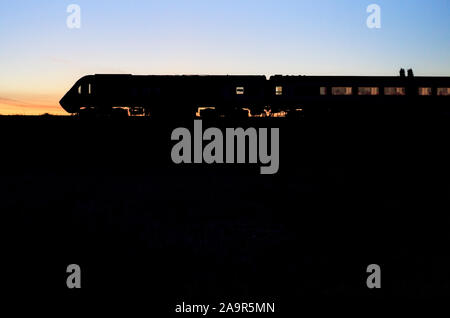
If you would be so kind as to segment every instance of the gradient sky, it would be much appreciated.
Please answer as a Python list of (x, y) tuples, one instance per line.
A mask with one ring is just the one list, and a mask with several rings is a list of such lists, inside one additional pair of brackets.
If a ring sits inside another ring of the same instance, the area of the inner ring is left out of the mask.
[[(257, 74), (356, 75), (396, 75), (400, 67), (413, 68), (416, 75), (450, 76), (450, 0), (374, 0), (370, 1), (354, 0), (103, 0), (43, 0), (39, 1), (19, 0), (0, 0), (0, 114), (65, 114), (57, 103), (67, 90), (83, 75), (101, 73), (160, 74)], [(381, 5), (382, 29), (368, 29), (366, 7), (373, 3)], [(81, 6), (81, 29), (70, 29), (66, 26), (67, 6), (72, 3)]]

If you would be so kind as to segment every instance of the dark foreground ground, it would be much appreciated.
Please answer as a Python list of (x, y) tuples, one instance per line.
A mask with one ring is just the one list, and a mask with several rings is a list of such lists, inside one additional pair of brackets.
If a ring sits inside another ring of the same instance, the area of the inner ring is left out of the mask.
[[(276, 302), (277, 311), (286, 312), (298, 308), (307, 297), (323, 301), (339, 298), (354, 299), (363, 298), (375, 304), (384, 299), (444, 297), (450, 293), (449, 220), (449, 156), (450, 116), (404, 116), (387, 118), (368, 116), (352, 120), (334, 119), (295, 120), (275, 119), (244, 122), (223, 121), (209, 124), (220, 127), (280, 127), (280, 172), (273, 176), (261, 176), (256, 166), (175, 166), (170, 159), (172, 144), (169, 136), (175, 127), (185, 126), (192, 129), (193, 123), (165, 123), (139, 119), (81, 121), (75, 118), (0, 118), (0, 130), (2, 138), (0, 191), (4, 250), (2, 260), (5, 290), (9, 299), (19, 300), (26, 307), (29, 302), (39, 300), (43, 306), (64, 302), (80, 308), (87, 303), (104, 304), (110, 310), (117, 306), (144, 307), (149, 312), (174, 312), (176, 303), (207, 304), (222, 302)], [(66, 286), (66, 267), (74, 262), (82, 268), (82, 290), (68, 290)], [(382, 269), (382, 290), (369, 290), (366, 286), (368, 264), (379, 264)]]

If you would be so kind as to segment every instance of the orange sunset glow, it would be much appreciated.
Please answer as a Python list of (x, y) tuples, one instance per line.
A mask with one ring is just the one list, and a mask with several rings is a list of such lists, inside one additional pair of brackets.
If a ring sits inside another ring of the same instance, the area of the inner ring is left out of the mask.
[(37, 97), (32, 96), (28, 97), (24, 96), (25, 97), (18, 97), (21, 99), (15, 99), (0, 97), (0, 114), (7, 115), (37, 115), (47, 113), (57, 115), (68, 115), (59, 105), (58, 101), (59, 96)]

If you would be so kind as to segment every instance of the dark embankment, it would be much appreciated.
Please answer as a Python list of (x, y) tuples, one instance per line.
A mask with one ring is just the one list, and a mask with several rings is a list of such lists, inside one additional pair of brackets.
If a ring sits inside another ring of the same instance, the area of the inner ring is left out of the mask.
[[(284, 310), (296, 304), (290, 300), (302, 298), (366, 297), (370, 299), (439, 296), (449, 292), (449, 168), (448, 143), (450, 132), (450, 117), (407, 116), (391, 117), (362, 116), (354, 119), (253, 119), (247, 122), (225, 121), (203, 123), (204, 127), (280, 127), (280, 171), (275, 176), (259, 175), (259, 166), (177, 166), (172, 163), (170, 134), (174, 128), (184, 126), (192, 130), (193, 122), (171, 123), (140, 119), (116, 120), (102, 119), (81, 121), (76, 118), (0, 118), (0, 130), (2, 138), (0, 190), (1, 194), (2, 231), (5, 235), (6, 255), (1, 261), (8, 271), (3, 272), (11, 286), (10, 294), (33, 299), (59, 299), (80, 304), (105, 296), (171, 312), (176, 302), (208, 303), (207, 299), (250, 301), (277, 301)], [(73, 263), (81, 265), (83, 288), (79, 291), (66, 290), (66, 266)], [(366, 286), (366, 269), (369, 264), (380, 264), (383, 271), (381, 291), (368, 290)]]

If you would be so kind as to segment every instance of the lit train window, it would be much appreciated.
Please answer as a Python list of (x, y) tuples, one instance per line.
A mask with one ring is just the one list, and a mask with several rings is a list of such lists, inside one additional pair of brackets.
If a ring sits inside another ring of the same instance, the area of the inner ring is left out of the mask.
[(327, 88), (325, 87), (320, 87), (320, 95), (327, 95)]
[(283, 87), (281, 86), (277, 86), (275, 89), (276, 95), (279, 95), (277, 96), (283, 95)]
[(332, 94), (335, 95), (352, 95), (352, 87), (333, 87), (332, 90)]
[(89, 84), (88, 87), (88, 94), (91, 95), (92, 91), (91, 84)]
[(402, 96), (406, 95), (406, 89), (403, 87), (385, 87), (384, 91), (385, 95), (396, 96)]
[(245, 89), (244, 91), (244, 87), (236, 87), (236, 95), (244, 95)]
[(379, 88), (377, 87), (359, 87), (358, 90), (358, 95), (369, 95), (373, 96), (375, 95), (379, 95)]
[(80, 96), (82, 92), (82, 88), (81, 84), (78, 88), (78, 93)]
[(437, 95), (440, 96), (450, 96), (450, 88), (437, 88)]
[(430, 87), (419, 87), (419, 91), (418, 92), (420, 96), (431, 96), (432, 94), (432, 88)]

